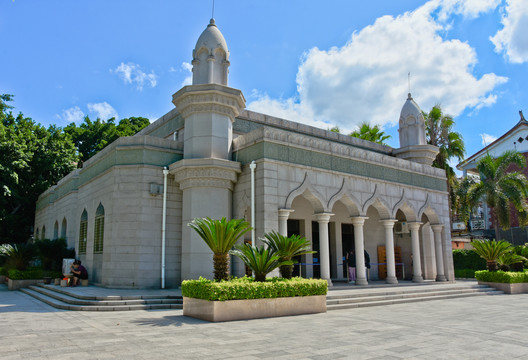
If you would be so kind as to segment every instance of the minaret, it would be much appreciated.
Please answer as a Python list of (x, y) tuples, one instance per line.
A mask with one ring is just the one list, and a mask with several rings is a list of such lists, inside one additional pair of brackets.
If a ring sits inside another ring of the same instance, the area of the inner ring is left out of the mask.
[(240, 171), (240, 163), (231, 161), (232, 125), (241, 110), (245, 108), (245, 100), (241, 91), (227, 86), (228, 82), (229, 53), (225, 39), (217, 27), (213, 18), (200, 36), (193, 51), (193, 85), (183, 87), (173, 95), (173, 102), (184, 121), (184, 159), (170, 166), (169, 170), (182, 191), (182, 256), (181, 261), (182, 279), (196, 279), (200, 276), (213, 278), (213, 254), (202, 239), (187, 224), (196, 218), (209, 217), (215, 219), (225, 218), (232, 219), (232, 191)]
[(399, 134), (400, 148), (393, 150), (393, 154), (397, 157), (431, 166), (438, 152), (438, 147), (427, 144), (425, 130), (425, 120), (419, 107), (413, 99), (409, 92), (408, 97), (401, 111), (399, 122)]

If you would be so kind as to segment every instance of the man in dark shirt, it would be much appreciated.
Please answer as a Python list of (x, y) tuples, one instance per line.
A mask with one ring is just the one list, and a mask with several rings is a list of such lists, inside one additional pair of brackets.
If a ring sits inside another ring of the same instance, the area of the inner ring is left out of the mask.
[(81, 265), (81, 261), (79, 260), (75, 260), (72, 265), (71, 268), (71, 272), (73, 273), (73, 277), (72, 282), (73, 282), (72, 286), (77, 286), (79, 283), (79, 279), (84, 280), (88, 279), (88, 273), (85, 267)]

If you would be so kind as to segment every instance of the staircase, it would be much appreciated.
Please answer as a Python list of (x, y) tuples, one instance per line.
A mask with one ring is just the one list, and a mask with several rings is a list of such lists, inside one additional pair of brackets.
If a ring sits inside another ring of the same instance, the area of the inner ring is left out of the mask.
[(88, 296), (78, 295), (54, 286), (39, 284), (27, 287), (19, 290), (58, 309), (80, 311), (118, 311), (141, 310), (166, 309), (183, 309), (183, 300), (182, 296), (142, 295), (116, 296)]
[(469, 285), (449, 284), (432, 286), (428, 285), (420, 286), (395, 287), (382, 289), (357, 290), (346, 290), (335, 291), (335, 295), (330, 290), (327, 296), (327, 310), (334, 310), (355, 308), (398, 304), (423, 301), (458, 298), (485, 295), (496, 295), (504, 293), (486, 285), (479, 285), (473, 284)]

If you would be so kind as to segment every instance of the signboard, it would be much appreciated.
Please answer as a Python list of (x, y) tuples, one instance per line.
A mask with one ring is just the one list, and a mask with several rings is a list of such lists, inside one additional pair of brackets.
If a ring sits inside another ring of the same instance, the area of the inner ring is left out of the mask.
[(462, 222), (453, 222), (453, 230), (458, 231), (462, 231), (466, 229), (466, 225)]
[(472, 220), (471, 222), (471, 226), (473, 230), (481, 230), (485, 229), (485, 224), (484, 220)]

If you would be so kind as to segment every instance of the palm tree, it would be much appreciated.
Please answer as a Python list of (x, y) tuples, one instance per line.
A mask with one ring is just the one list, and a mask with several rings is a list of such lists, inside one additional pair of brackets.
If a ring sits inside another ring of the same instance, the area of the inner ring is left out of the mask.
[(510, 244), (503, 240), (499, 241), (491, 240), (493, 241), (488, 240), (484, 241), (478, 240), (474, 240), (472, 243), (475, 252), (481, 257), (486, 260), (488, 269), (490, 271), (497, 271), (497, 259), (505, 254), (510, 252), (512, 248)]
[(525, 200), (528, 196), (528, 181), (524, 175), (517, 171), (507, 172), (511, 165), (515, 165), (520, 168), (526, 167), (526, 159), (522, 154), (515, 151), (507, 151), (495, 159), (488, 154), (478, 162), (477, 169), (480, 174), (480, 181), (471, 187), (468, 195), (471, 203), (475, 204), (479, 199), (484, 198), (488, 206), (493, 209), (495, 216), (494, 224), (496, 237), (498, 236), (499, 225), (504, 229), (510, 228), (510, 203), (516, 209), (521, 226), (528, 224), (528, 205)]
[(35, 258), (35, 247), (31, 244), (2, 244), (0, 247), (0, 256), (3, 256), (7, 258), (6, 263), (6, 267), (9, 269), (24, 270), (28, 267), (30, 262)]
[(287, 264), (291, 264), (291, 261), (283, 261), (278, 254), (273, 251), (273, 249), (262, 246), (258, 247), (253, 246), (247, 243), (236, 246), (236, 250), (231, 250), (229, 253), (238, 257), (252, 270), (255, 276), (255, 281), (264, 282), (266, 278), (266, 275), (278, 267)]
[(508, 271), (510, 271), (510, 267), (514, 264), (520, 263), (522, 264), (526, 259), (526, 258), (520, 255), (516, 254), (512, 251), (504, 254), (499, 257), (498, 256), (497, 263), (501, 266), (501, 270)]
[(359, 125), (359, 129), (352, 132), (350, 136), (377, 143), (383, 145), (387, 145), (384, 141), (392, 137), (386, 134), (382, 131), (379, 125), (371, 126), (368, 122), (364, 122)]
[(272, 231), (272, 232), (265, 234), (263, 239), (260, 239), (280, 256), (281, 261), (292, 262), (289, 264), (284, 264), (279, 267), (279, 270), (282, 277), (290, 280), (292, 276), (294, 262), (292, 260), (294, 257), (306, 254), (312, 254), (317, 252), (310, 250), (310, 242), (305, 238), (295, 234), (289, 237), (284, 236)]
[(229, 250), (235, 245), (239, 238), (251, 229), (248, 222), (241, 219), (233, 219), (228, 222), (224, 216), (221, 220), (206, 218), (197, 218), (187, 225), (195, 230), (198, 234), (206, 243), (213, 252), (214, 278), (216, 281), (225, 280), (229, 280)]
[(422, 112), (425, 120), (426, 134), (427, 143), (439, 147), (439, 152), (434, 160), (432, 166), (443, 169), (446, 171), (448, 193), (450, 194), (449, 200), (450, 204), (450, 209), (452, 208), (453, 188), (455, 186), (456, 176), (454, 169), (449, 164), (449, 160), (456, 158), (460, 161), (464, 159), (465, 153), (465, 147), (461, 133), (453, 131), (455, 124), (452, 116), (443, 114), (440, 105), (435, 105), (428, 113)]
[(450, 192), (451, 202), (451, 210), (452, 214), (457, 216), (459, 220), (463, 222), (467, 226), (469, 221), (472, 210), (476, 204), (470, 202), (469, 194), (469, 190), (476, 182), (474, 178), (470, 176), (468, 176), (461, 179), (457, 179), (456, 176), (453, 183), (452, 191)]

